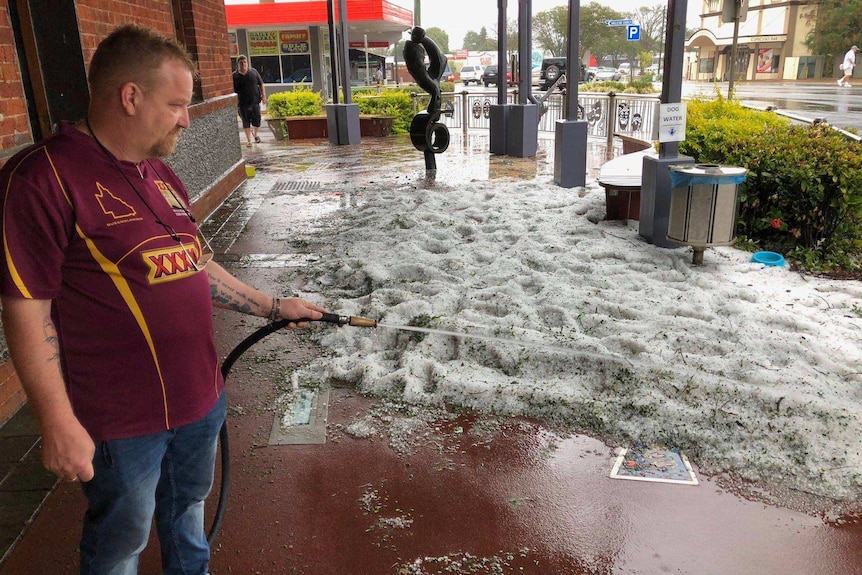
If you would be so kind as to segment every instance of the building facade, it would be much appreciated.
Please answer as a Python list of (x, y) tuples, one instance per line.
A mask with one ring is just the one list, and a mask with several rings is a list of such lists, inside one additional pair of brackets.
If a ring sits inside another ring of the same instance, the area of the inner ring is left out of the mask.
[[(267, 86), (267, 94), (299, 85), (304, 85), (323, 94), (325, 99), (331, 98), (331, 64), (327, 1), (285, 0), (277, 2), (228, 0), (225, 5), (231, 56), (234, 60), (239, 53), (248, 55), (252, 66), (260, 72)], [(385, 66), (385, 58), (368, 52), (375, 48), (386, 48), (400, 40), (404, 32), (412, 28), (413, 12), (385, 0), (346, 0), (346, 9), (349, 52), (348, 61), (351, 85), (374, 84), (376, 68)], [(337, 24), (339, 1), (335, 0), (333, 16)]]
[[(821, 78), (832, 73), (832, 62), (827, 62), (824, 56), (811, 55), (804, 42), (813, 26), (813, 16), (816, 12), (816, 4), (807, 0), (745, 0), (748, 5), (746, 19), (740, 22), (737, 45), (737, 80), (757, 81), (766, 80), (796, 80)], [(701, 11), (701, 27), (689, 39), (686, 44), (689, 55), (685, 75), (688, 79), (706, 81), (727, 81), (730, 68), (734, 29), (733, 22), (722, 22), (722, 4), (728, 0), (703, 0)]]
[[(233, 93), (229, 47), (223, 0), (79, 0), (59, 2), (51, 0), (0, 0), (0, 50), (3, 56), (0, 62), (0, 166), (21, 149), (50, 135), (59, 121), (85, 119), (89, 97), (86, 75), (88, 63), (99, 42), (119, 25), (130, 23), (144, 25), (183, 43), (198, 64), (200, 78), (195, 84), (193, 102), (189, 109), (191, 124), (180, 139), (176, 153), (167, 160), (187, 185), (196, 215), (201, 218), (212, 212), (245, 178), (237, 125), (236, 97)], [(5, 342), (0, 342), (0, 424), (24, 403), (24, 394), (5, 353)]]

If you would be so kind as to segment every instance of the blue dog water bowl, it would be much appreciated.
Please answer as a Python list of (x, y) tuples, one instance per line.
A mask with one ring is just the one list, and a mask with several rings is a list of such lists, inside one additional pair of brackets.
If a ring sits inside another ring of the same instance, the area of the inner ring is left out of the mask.
[(761, 251), (753, 254), (751, 261), (753, 262), (762, 264), (766, 266), (785, 266), (785, 261), (783, 256), (777, 253), (768, 251)]

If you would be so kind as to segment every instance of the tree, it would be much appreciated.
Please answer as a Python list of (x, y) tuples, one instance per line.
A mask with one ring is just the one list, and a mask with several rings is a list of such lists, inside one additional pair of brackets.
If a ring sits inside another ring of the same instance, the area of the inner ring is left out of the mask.
[(540, 47), (554, 56), (561, 56), (566, 54), (568, 29), (568, 9), (564, 6), (559, 6), (543, 11), (534, 15), (532, 22), (533, 40)]
[(804, 16), (806, 20), (814, 25), (805, 42), (812, 54), (818, 54), (836, 56), (842, 56), (850, 46), (862, 43), (862, 37), (859, 32), (862, 28), (862, 0), (821, 0), (815, 5), (809, 7), (809, 11)]
[(425, 30), (426, 36), (433, 41), (441, 51), (443, 54), (449, 53), (449, 38), (447, 33), (439, 27), (430, 27)]
[(596, 2), (591, 2), (586, 6), (582, 6), (580, 13), (580, 43), (583, 48), (591, 51), (600, 62), (604, 56), (612, 56), (614, 66), (618, 65), (618, 55), (627, 53), (628, 48), (624, 27), (607, 27), (607, 20), (623, 19), (623, 15), (615, 10), (601, 5)]
[[(619, 55), (628, 55), (632, 60), (640, 49), (639, 45), (627, 41), (624, 27), (607, 27), (607, 21), (623, 19), (623, 14), (613, 9), (594, 2), (580, 8), (580, 24), (578, 53), (582, 55), (585, 48), (595, 55), (599, 60), (608, 55), (612, 57), (614, 65), (619, 64)], [(562, 5), (536, 14), (533, 19), (533, 36), (537, 44), (555, 56), (564, 55), (567, 50), (568, 24), (568, 9)], [(651, 31), (654, 26), (655, 14), (649, 12)], [(636, 18), (641, 19), (640, 10)], [(655, 12), (664, 10), (656, 7)]]
[(496, 50), (497, 46), (496, 38), (489, 38), (486, 27), (482, 27), (479, 33), (472, 31), (467, 31), (464, 37), (463, 48), (472, 51), (489, 51)]
[(514, 52), (518, 50), (519, 33), (518, 26), (518, 19), (509, 19), (507, 23), (506, 37), (507, 41), (507, 47), (509, 52)]
[(651, 52), (661, 52), (664, 40), (667, 6), (657, 6), (653, 7), (641, 7), (629, 15), (636, 22), (640, 23), (641, 29), (641, 36), (639, 50), (645, 50)]

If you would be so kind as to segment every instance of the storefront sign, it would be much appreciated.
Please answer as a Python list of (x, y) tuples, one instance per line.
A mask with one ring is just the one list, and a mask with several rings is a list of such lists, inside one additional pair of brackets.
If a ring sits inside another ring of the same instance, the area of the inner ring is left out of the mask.
[(781, 42), (786, 41), (787, 35), (767, 35), (763, 36), (758, 36), (742, 37), (739, 39), (741, 42), (752, 43), (777, 42)]
[(278, 31), (247, 31), (248, 47), (250, 56), (278, 54)]
[(309, 35), (307, 30), (284, 30), (279, 32), (279, 43), (281, 53), (285, 54), (310, 53)]
[(349, 41), (349, 47), (352, 48), (363, 49), (366, 45), (370, 48), (389, 48), (389, 43), (385, 41), (368, 41), (367, 44), (363, 41)]
[(758, 49), (757, 73), (772, 73), (773, 71), (772, 67), (773, 57), (773, 49)]
[(229, 40), (229, 52), (231, 57), (235, 57), (239, 55), (239, 51), (236, 32), (228, 32)]

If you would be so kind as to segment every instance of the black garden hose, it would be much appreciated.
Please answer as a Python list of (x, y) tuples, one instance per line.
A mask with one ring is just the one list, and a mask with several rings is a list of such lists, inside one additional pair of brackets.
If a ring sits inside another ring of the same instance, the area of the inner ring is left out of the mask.
[[(222, 378), (226, 381), (233, 365), (250, 347), (271, 334), (285, 327), (290, 323), (300, 323), (312, 321), (320, 321), (342, 325), (349, 325), (359, 327), (376, 327), (377, 321), (359, 316), (340, 316), (325, 312), (319, 320), (308, 319), (282, 320), (270, 323), (258, 329), (237, 345), (228, 355), (222, 364), (221, 369)], [(219, 431), (219, 440), (221, 460), (221, 479), (218, 503), (213, 521), (207, 536), (208, 544), (212, 546), (224, 520), (230, 488), (230, 456), (227, 418)]]

